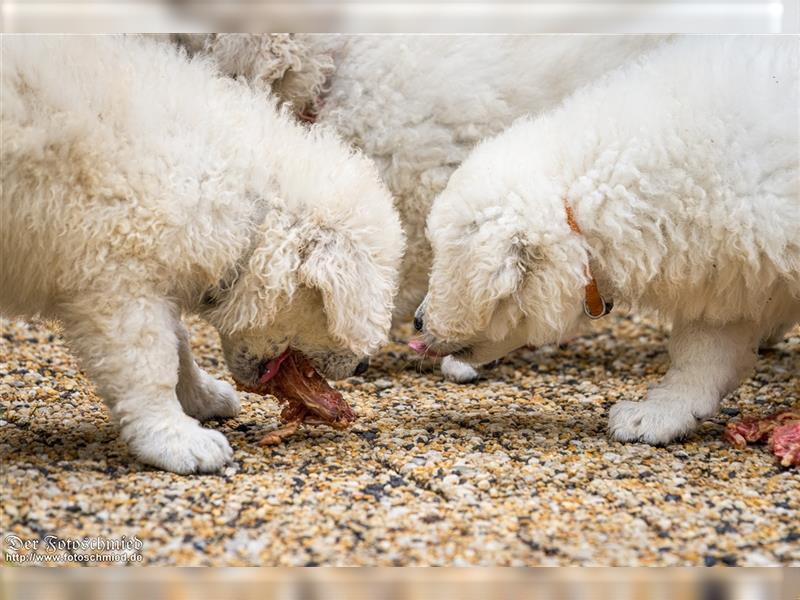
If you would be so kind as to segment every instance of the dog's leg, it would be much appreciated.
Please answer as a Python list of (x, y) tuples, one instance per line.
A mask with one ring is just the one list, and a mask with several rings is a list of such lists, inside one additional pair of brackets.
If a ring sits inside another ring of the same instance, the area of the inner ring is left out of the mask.
[(446, 380), (458, 383), (470, 383), (476, 381), (479, 375), (477, 370), (468, 364), (448, 355), (443, 358), (441, 365), (441, 370), (443, 375)]
[(612, 436), (619, 441), (639, 440), (652, 444), (666, 444), (689, 433), (704, 419), (716, 414), (721, 399), (736, 388), (753, 367), (755, 361), (758, 330), (754, 323), (740, 322), (715, 327), (699, 322), (674, 324), (669, 347), (672, 364), (662, 381), (650, 389), (646, 400), (641, 402), (619, 401), (610, 411), (609, 429)]
[(109, 297), (101, 298), (82, 298), (81, 304), (73, 304), (64, 311), (65, 332), (120, 428), (122, 437), (131, 451), (141, 462), (178, 473), (217, 471), (232, 459), (232, 451), (225, 437), (219, 432), (204, 428), (194, 419), (185, 414), (176, 395), (179, 361), (179, 341), (175, 332), (179, 316), (177, 310), (165, 300), (141, 297), (122, 303), (110, 304)]
[(178, 320), (176, 324), (176, 335), (179, 343), (178, 352), (179, 358), (178, 383), (176, 389), (177, 396), (185, 413), (201, 421), (213, 418), (228, 418), (236, 416), (240, 410), (240, 403), (238, 395), (231, 385), (226, 382), (216, 379), (197, 366), (192, 355), (188, 333), (182, 322)]

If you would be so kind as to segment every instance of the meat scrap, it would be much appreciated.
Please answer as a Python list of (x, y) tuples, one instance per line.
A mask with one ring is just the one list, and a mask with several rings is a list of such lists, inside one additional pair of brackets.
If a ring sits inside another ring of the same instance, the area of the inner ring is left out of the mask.
[(781, 459), (781, 466), (800, 466), (800, 421), (795, 421), (775, 428), (769, 442), (769, 447), (772, 452)]
[(303, 423), (325, 424), (337, 429), (347, 428), (355, 420), (356, 415), (340, 393), (329, 385), (325, 378), (319, 374), (308, 359), (300, 352), (290, 349), (270, 363), (255, 388), (244, 388), (248, 391), (264, 395), (269, 394), (275, 396), (283, 406), (280, 416), (281, 420), (285, 425), (267, 434), (259, 441), (260, 445), (277, 445), (297, 431)]
[(761, 419), (748, 419), (741, 421), (728, 423), (724, 435), (725, 439), (737, 448), (743, 448), (750, 442), (766, 441), (769, 449), (774, 455), (781, 459), (781, 466), (800, 466), (800, 410), (790, 410), (777, 413)]

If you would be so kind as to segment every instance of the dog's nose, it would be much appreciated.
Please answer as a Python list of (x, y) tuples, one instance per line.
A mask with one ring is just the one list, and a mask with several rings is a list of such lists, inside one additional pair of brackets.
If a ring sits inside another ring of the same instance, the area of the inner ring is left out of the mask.
[(366, 372), (368, 368), (370, 363), (368, 359), (365, 359), (358, 363), (354, 371), (354, 376), (359, 376)]
[(423, 327), (423, 320), (421, 316), (415, 316), (413, 322), (415, 330), (419, 332), (422, 331)]

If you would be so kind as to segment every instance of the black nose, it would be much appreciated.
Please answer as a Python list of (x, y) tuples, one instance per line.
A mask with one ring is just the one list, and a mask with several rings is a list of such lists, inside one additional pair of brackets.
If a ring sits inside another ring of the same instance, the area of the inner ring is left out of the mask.
[(423, 320), (421, 316), (415, 316), (413, 323), (414, 325), (415, 330), (419, 332), (422, 331), (423, 327)]
[(368, 358), (359, 362), (354, 371), (354, 375), (358, 376), (366, 372), (370, 364)]

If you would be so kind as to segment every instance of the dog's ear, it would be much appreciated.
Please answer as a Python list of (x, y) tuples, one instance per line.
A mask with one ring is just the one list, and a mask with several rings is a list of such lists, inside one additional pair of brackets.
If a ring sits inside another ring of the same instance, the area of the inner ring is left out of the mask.
[(321, 293), (330, 333), (357, 354), (363, 355), (372, 353), (386, 341), (391, 322), (394, 296), (397, 284), (397, 269), (391, 265), (391, 260), (380, 260), (372, 249), (355, 241), (343, 233), (330, 230), (318, 230), (314, 234), (311, 241), (301, 254), (300, 283), (315, 289)]
[[(224, 301), (214, 303), (206, 315), (224, 333), (232, 333), (239, 330), (269, 327), (280, 310), (292, 301), (298, 286), (302, 285), (320, 291), (330, 334), (359, 355), (370, 354), (386, 341), (392, 318), (393, 300), (397, 285), (399, 260), (403, 249), (402, 236), (394, 246), (379, 238), (375, 247), (357, 241), (346, 233), (322, 228), (311, 220), (274, 207), (269, 210), (251, 242), (251, 247), (241, 258), (231, 281), (224, 282)], [(368, 238), (375, 238), (380, 232), (370, 230)]]
[(300, 266), (300, 256), (309, 228), (284, 211), (271, 208), (240, 257), (237, 263), (216, 287), (222, 290), (223, 301), (214, 303), (208, 314), (209, 318), (221, 332), (228, 334), (243, 330), (268, 327), (273, 321), (278, 311), (292, 300), (297, 284), (297, 272)]
[[(536, 261), (542, 258), (537, 247), (526, 239), (523, 233), (516, 233), (501, 244), (498, 249), (498, 260), (493, 268), (488, 268), (485, 294), (494, 300), (498, 301), (513, 295), (520, 289), (527, 273), (533, 271)], [(473, 293), (480, 293), (479, 289), (473, 289)]]
[[(521, 222), (512, 215), (502, 214), (499, 209), (479, 216), (471, 222), (459, 227), (451, 225), (433, 233), (434, 257), (426, 315), (430, 316), (431, 332), (442, 339), (463, 339), (479, 332), (485, 332), (495, 312), (502, 307), (513, 308), (519, 293), (526, 284), (526, 276), (536, 269), (536, 262), (541, 259), (541, 251), (536, 243), (529, 240), (521, 229)], [(509, 310), (509, 316), (518, 315), (519, 311)]]

